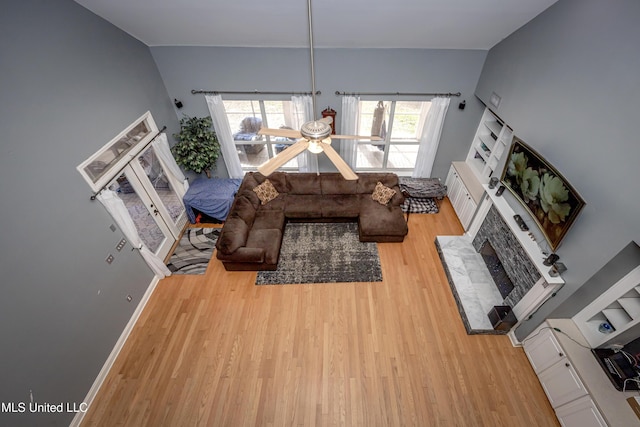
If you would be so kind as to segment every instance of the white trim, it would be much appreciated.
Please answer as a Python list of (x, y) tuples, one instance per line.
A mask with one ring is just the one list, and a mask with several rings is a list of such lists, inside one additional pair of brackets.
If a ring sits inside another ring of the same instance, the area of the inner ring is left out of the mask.
[[(156, 287), (160, 279), (155, 275), (153, 279), (148, 287), (136, 309), (132, 315), (107, 359), (90, 389), (83, 401), (89, 409), (101, 387), (128, 338)], [(76, 427), (80, 426), (85, 416), (86, 412), (77, 412), (69, 427)]]

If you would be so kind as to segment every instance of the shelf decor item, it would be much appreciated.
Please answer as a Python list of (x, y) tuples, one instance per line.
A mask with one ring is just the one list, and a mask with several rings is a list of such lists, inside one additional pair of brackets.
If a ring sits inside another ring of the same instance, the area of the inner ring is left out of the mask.
[(534, 150), (517, 137), (514, 138), (501, 179), (503, 183), (516, 197), (529, 212), (538, 224), (550, 246), (555, 251), (585, 204), (583, 200), (576, 191), (559, 172)]

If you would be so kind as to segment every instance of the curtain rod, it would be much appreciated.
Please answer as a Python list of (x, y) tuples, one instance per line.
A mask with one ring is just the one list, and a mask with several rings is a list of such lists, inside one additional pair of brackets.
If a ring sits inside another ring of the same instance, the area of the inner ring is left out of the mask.
[[(261, 95), (311, 95), (313, 92), (302, 92), (270, 91), (218, 91), (196, 90), (191, 90), (191, 94), (214, 94), (212, 95), (221, 94), (227, 94), (250, 95), (256, 94)], [(316, 95), (321, 95), (321, 91), (316, 91)]]
[[(165, 125), (152, 138), (146, 143), (145, 144), (139, 152), (141, 152), (148, 146), (161, 134), (167, 129), (166, 125)], [(90, 200), (92, 201), (96, 200), (96, 196), (110, 184), (111, 183), (107, 183), (99, 190), (90, 196)], [(121, 168), (117, 171), (115, 175), (118, 176), (124, 169), (126, 167), (128, 163)]]
[(451, 93), (412, 93), (390, 92), (354, 92), (352, 93), (336, 91), (335, 94), (336, 96), (345, 95), (359, 96), (360, 95), (383, 96), (432, 96), (453, 97), (457, 97), (461, 96), (461, 92)]

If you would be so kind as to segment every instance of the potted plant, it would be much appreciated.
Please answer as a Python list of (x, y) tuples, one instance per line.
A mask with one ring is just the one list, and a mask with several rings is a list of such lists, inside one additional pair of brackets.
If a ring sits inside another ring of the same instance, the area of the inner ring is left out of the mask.
[(181, 129), (180, 133), (172, 135), (179, 141), (171, 149), (177, 163), (186, 169), (199, 173), (205, 172), (209, 179), (211, 176), (211, 170), (215, 165), (220, 153), (220, 146), (215, 132), (212, 128), (212, 121), (211, 117), (204, 117), (202, 118), (185, 116), (180, 122)]

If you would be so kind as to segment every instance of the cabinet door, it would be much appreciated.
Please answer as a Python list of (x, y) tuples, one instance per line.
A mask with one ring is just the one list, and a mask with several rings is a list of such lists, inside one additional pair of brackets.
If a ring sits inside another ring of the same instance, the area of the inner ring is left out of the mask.
[(556, 408), (580, 397), (587, 395), (588, 393), (577, 373), (566, 357), (562, 359), (539, 374), (539, 380), (552, 406)]
[(531, 337), (524, 340), (523, 347), (533, 369), (538, 374), (547, 368), (561, 360), (565, 355), (563, 350), (551, 331), (547, 329), (532, 333)]
[(556, 409), (556, 415), (560, 423), (564, 427), (606, 427), (607, 425), (590, 396), (583, 396), (583, 397), (562, 406)]
[(467, 230), (470, 224), (474, 214), (477, 206), (475, 202), (471, 197), (467, 191), (463, 191), (462, 198), (462, 203), (463, 205), (461, 210), (460, 219), (462, 225), (465, 230)]

